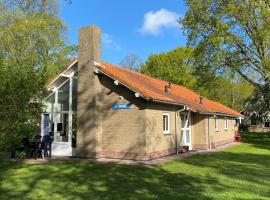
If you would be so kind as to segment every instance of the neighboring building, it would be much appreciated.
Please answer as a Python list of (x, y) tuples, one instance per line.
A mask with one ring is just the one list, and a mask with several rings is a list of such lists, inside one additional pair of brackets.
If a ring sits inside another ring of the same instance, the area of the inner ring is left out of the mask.
[(95, 26), (80, 28), (79, 35), (79, 56), (68, 64), (65, 69), (48, 83), (47, 88), (53, 93), (43, 101), (47, 105), (46, 111), (42, 116), (42, 134), (54, 134), (53, 155), (87, 157), (96, 158), (101, 157), (146, 160), (177, 153), (180, 146), (188, 146), (190, 150), (199, 149), (210, 149), (225, 144), (233, 142), (236, 129), (235, 119), (241, 115), (237, 112), (217, 102), (203, 98), (198, 94), (184, 87), (161, 80), (124, 68), (115, 66), (100, 60), (101, 46), (101, 30)]
[(241, 113), (244, 117), (240, 126), (242, 131), (257, 132), (270, 132), (270, 121), (268, 116), (268, 119), (264, 119), (261, 117), (259, 117), (255, 111), (252, 111), (246, 108), (247, 109), (242, 110)]

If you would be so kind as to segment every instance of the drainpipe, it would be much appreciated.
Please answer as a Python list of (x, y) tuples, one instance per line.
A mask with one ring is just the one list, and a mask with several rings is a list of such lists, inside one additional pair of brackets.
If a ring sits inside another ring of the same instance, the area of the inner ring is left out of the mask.
[[(211, 142), (212, 138), (211, 140), (210, 126), (210, 120), (211, 118), (212, 117), (208, 116), (208, 144), (209, 142), (208, 147), (210, 151), (212, 148), (212, 140)], [(214, 114), (213, 118), (217, 117), (215, 115)]]
[(176, 153), (178, 156), (179, 152), (179, 128), (180, 130), (179, 123), (179, 119), (177, 117), (180, 117), (180, 114), (181, 112), (186, 110), (187, 108), (185, 105), (184, 108), (180, 110), (176, 111), (176, 148), (177, 153)]
[(208, 148), (210, 151), (212, 147), (211, 146), (211, 141), (210, 128), (210, 116), (208, 116), (208, 141), (209, 145), (208, 143)]

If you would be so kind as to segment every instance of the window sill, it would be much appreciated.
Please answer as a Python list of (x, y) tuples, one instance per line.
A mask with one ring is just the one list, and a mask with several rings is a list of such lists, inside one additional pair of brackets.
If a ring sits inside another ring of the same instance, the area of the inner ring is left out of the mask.
[(215, 132), (219, 132), (219, 129), (215, 129)]
[(163, 135), (170, 135), (172, 133), (168, 132), (163, 132)]
[(224, 131), (228, 131), (228, 128), (224, 128)]

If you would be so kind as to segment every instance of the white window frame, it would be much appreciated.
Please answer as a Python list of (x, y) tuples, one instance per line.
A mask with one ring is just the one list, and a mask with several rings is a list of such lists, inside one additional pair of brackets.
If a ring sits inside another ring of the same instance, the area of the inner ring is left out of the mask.
[[(170, 134), (170, 117), (169, 113), (163, 113), (162, 117), (163, 131), (164, 134)], [(166, 128), (166, 124), (164, 124), (164, 116), (167, 116), (168, 122), (167, 126)], [(165, 126), (165, 130), (164, 128)]]
[(228, 117), (224, 117), (224, 130), (228, 130)]
[(219, 124), (218, 118), (216, 115), (214, 118), (214, 125), (215, 131), (218, 131), (219, 130), (219, 126), (218, 122)]

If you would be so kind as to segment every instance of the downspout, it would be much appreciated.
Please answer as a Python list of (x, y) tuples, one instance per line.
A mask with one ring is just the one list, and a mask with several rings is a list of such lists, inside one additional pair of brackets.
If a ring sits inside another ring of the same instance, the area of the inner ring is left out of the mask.
[[(208, 117), (208, 141), (209, 145), (208, 143), (208, 149), (211, 150), (212, 148), (212, 140), (211, 142), (212, 139), (210, 129), (210, 121), (211, 117), (209, 115)], [(213, 117), (215, 118), (217, 116), (214, 115)]]
[(185, 105), (184, 108), (180, 110), (176, 111), (176, 152), (178, 153), (176, 153), (178, 156), (179, 152), (179, 128), (180, 130), (179, 123), (179, 118), (177, 117), (180, 117), (180, 114), (183, 110), (184, 112), (187, 108)]
[(209, 145), (208, 143), (208, 149), (211, 150), (212, 148), (211, 141), (210, 128), (210, 116), (208, 116), (208, 141)]

